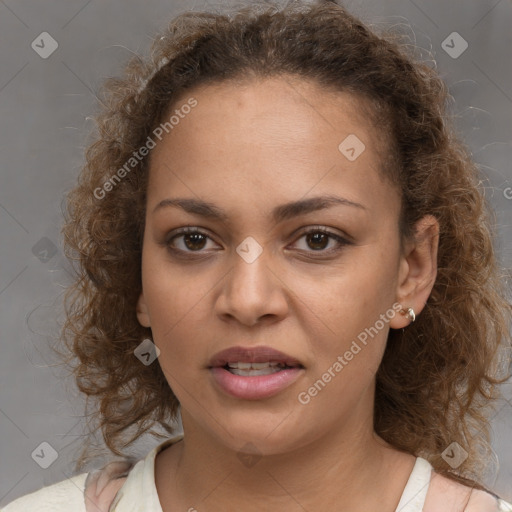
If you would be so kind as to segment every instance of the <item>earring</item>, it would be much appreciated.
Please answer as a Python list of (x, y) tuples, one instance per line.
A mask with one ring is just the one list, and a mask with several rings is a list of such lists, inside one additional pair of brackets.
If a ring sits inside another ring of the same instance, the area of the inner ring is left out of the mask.
[(409, 308), (406, 310), (403, 309), (399, 312), (407, 318), (411, 320), (411, 323), (415, 321), (416, 317), (415, 313), (413, 309), (414, 308)]

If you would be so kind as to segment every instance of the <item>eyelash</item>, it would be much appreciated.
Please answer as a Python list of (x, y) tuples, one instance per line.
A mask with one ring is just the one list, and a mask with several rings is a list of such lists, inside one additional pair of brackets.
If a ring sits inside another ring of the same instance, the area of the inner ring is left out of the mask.
[[(321, 226), (316, 226), (302, 232), (297, 240), (298, 240), (310, 234), (322, 233), (330, 238), (335, 240), (338, 244), (337, 248), (325, 250), (323, 249), (306, 251), (308, 252), (320, 254), (321, 256), (328, 255), (338, 252), (343, 248), (343, 246), (353, 245), (353, 243), (341, 236)], [(188, 234), (200, 234), (211, 240), (213, 239), (202, 231), (194, 227), (187, 227), (179, 230), (165, 240), (164, 244), (171, 253), (180, 256), (184, 254), (190, 255), (191, 254), (204, 252), (201, 249), (196, 251), (178, 249), (171, 246), (171, 243), (178, 238)]]

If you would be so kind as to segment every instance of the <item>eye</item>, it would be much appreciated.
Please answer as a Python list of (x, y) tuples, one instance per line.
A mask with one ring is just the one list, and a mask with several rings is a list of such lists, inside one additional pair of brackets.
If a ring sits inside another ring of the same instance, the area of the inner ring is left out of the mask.
[[(172, 236), (167, 239), (165, 243), (169, 250), (176, 252), (205, 252), (201, 250), (207, 246), (207, 241), (212, 239), (207, 234), (195, 228), (186, 227), (181, 229)], [(175, 242), (180, 239), (180, 242)]]
[[(321, 253), (322, 255), (334, 253), (340, 250), (344, 246), (353, 244), (350, 241), (338, 234), (328, 230), (321, 226), (315, 226), (303, 232), (298, 240), (304, 239), (306, 247), (299, 248), (300, 251), (311, 253)], [(207, 252), (208, 241), (213, 241), (209, 235), (202, 231), (194, 227), (185, 227), (174, 233), (166, 239), (165, 244), (168, 250), (178, 255), (185, 253), (202, 253)]]
[[(339, 251), (343, 246), (352, 245), (350, 241), (338, 234), (328, 230), (325, 227), (317, 226), (303, 232), (299, 239), (300, 240), (304, 238), (306, 247), (304, 248), (299, 248), (299, 250), (309, 252), (319, 252), (324, 254), (328, 254)], [(326, 249), (332, 241), (331, 248)]]

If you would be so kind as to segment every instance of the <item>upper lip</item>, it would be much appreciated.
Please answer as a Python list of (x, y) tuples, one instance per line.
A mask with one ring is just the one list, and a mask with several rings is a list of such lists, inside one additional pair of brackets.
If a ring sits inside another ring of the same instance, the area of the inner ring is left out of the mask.
[(246, 347), (240, 346), (234, 346), (216, 353), (210, 360), (209, 367), (222, 367), (230, 363), (242, 362), (253, 363), (274, 362), (283, 363), (289, 366), (298, 366), (303, 367), (302, 363), (295, 358), (284, 353), (267, 346)]

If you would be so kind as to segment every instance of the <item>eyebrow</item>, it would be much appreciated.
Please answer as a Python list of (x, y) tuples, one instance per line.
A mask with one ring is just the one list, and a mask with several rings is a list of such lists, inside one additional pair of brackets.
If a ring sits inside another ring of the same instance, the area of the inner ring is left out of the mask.
[[(276, 223), (284, 221), (298, 216), (340, 205), (353, 207), (364, 210), (368, 209), (361, 204), (341, 197), (330, 195), (325, 195), (301, 200), (280, 205), (274, 208), (272, 212), (272, 217)], [(190, 198), (177, 198), (173, 199), (165, 199), (158, 203), (154, 209), (153, 214), (162, 209), (168, 207), (178, 207), (186, 212), (227, 223), (229, 219), (228, 215), (222, 209), (211, 203), (202, 200)]]

